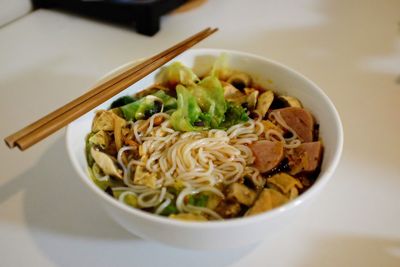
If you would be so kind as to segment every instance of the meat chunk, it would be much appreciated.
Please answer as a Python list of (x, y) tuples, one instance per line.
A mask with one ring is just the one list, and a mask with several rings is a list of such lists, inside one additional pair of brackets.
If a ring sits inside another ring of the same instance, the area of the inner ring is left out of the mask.
[(273, 112), (279, 112), (282, 118), (290, 128), (292, 128), (303, 142), (313, 142), (313, 136), (314, 120), (310, 112), (302, 108), (296, 107), (288, 107), (286, 108), (278, 109)]
[(296, 187), (298, 188), (302, 188), (302, 184), (297, 179), (286, 173), (278, 173), (267, 179), (267, 185), (270, 187), (276, 188), (284, 194), (286, 195), (290, 194), (291, 190)]
[(273, 102), (274, 98), (274, 95), (272, 91), (270, 90), (263, 92), (258, 98), (258, 102), (257, 104), (256, 111), (261, 115), (259, 116), (264, 117)]
[(284, 195), (277, 191), (273, 189), (264, 189), (260, 194), (259, 196), (252, 207), (246, 212), (245, 216), (249, 216), (258, 214), (272, 209), (276, 207), (280, 206), (289, 201), (289, 199)]
[(151, 188), (155, 189), (156, 187), (157, 174), (155, 173), (151, 173), (145, 170), (145, 168), (141, 166), (137, 166), (135, 172), (133, 182), (133, 184), (138, 185), (144, 185)]
[(91, 150), (91, 154), (93, 158), (96, 163), (104, 173), (105, 175), (109, 175), (122, 179), (122, 170), (118, 169), (113, 158), (107, 154), (97, 150), (92, 147)]
[(322, 145), (320, 141), (316, 141), (318, 142), (313, 142), (303, 143), (298, 147), (294, 149), (292, 153), (288, 154), (289, 164), (291, 168), (291, 174), (296, 174), (302, 172), (311, 172), (316, 170), (320, 163), (322, 154)]
[(92, 144), (98, 146), (102, 149), (104, 150), (105, 149), (109, 146), (111, 138), (109, 136), (105, 131), (101, 130), (99, 131), (90, 137), (88, 141)]
[(222, 82), (222, 83), (224, 90), (224, 98), (228, 101), (233, 102), (239, 105), (240, 105), (246, 101), (246, 95), (236, 88), (231, 84), (226, 82)]
[(262, 174), (276, 167), (283, 158), (284, 154), (283, 145), (281, 142), (276, 142), (265, 140), (262, 140), (251, 143), (249, 146), (253, 153), (255, 157), (254, 165)]
[(227, 194), (227, 199), (234, 200), (235, 200), (241, 204), (248, 206), (252, 205), (256, 197), (256, 192), (250, 189), (244, 185), (239, 183), (233, 183), (228, 187)]

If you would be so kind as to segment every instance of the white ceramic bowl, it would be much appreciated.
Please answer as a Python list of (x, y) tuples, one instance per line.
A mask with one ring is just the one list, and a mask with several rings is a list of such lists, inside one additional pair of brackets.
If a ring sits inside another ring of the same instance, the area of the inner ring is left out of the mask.
[[(75, 169), (85, 185), (98, 197), (98, 204), (104, 206), (111, 217), (130, 232), (143, 238), (157, 241), (174, 246), (198, 249), (209, 249), (238, 247), (254, 243), (270, 235), (289, 222), (295, 220), (296, 213), (301, 210), (304, 204), (315, 198), (331, 177), (339, 161), (341, 155), (343, 142), (343, 130), (339, 116), (333, 104), (321, 89), (311, 81), (297, 72), (283, 65), (258, 56), (240, 52), (214, 49), (192, 49), (181, 55), (176, 59), (193, 68), (197, 74), (201, 74), (210, 69), (213, 62), (222, 52), (228, 53), (230, 67), (251, 74), (259, 84), (264, 85), (278, 92), (297, 97), (313, 114), (320, 125), (320, 135), (324, 144), (324, 154), (321, 172), (316, 182), (311, 188), (294, 200), (280, 207), (256, 216), (204, 223), (198, 222), (187, 222), (169, 219), (132, 208), (110, 197), (93, 183), (88, 174), (84, 150), (85, 142), (85, 137), (90, 131), (94, 110), (86, 114), (68, 126), (66, 136), (68, 153)], [(96, 109), (107, 108), (113, 100), (123, 95), (132, 94), (146, 88), (154, 82), (156, 71), (127, 89)]]

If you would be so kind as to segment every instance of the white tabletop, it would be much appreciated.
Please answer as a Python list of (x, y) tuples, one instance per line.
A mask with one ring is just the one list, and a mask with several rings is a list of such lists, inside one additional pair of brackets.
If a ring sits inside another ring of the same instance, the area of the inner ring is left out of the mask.
[(140, 239), (130, 234), (111, 220), (79, 180), (73, 170), (66, 154), (63, 130), (23, 153), (0, 146), (0, 266), (269, 266), (400, 266), (400, 27), (400, 1), (347, 1), (329, 0), (267, 1), (213, 0), (187, 12), (168, 15), (162, 19), (162, 30), (152, 38), (139, 35), (133, 31), (53, 11), (38, 10), (0, 29), (0, 137), (5, 136), (81, 94), (105, 73), (130, 60), (150, 55), (161, 50), (207, 26), (218, 26), (221, 30), (198, 47), (228, 48), (258, 54), (281, 62), (301, 72), (316, 82), (334, 102), (341, 115), (344, 126), (345, 142), (343, 157), (333, 178), (326, 188), (303, 214), (278, 233), (251, 247), (219, 252), (200, 252), (173, 248)]

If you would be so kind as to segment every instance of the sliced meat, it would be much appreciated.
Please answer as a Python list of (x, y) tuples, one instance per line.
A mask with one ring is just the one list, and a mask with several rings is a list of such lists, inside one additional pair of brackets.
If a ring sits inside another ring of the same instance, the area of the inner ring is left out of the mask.
[(322, 151), (322, 145), (320, 141), (316, 141), (318, 142), (313, 142), (303, 143), (298, 147), (294, 149), (292, 153), (288, 154), (289, 164), (291, 168), (291, 174), (296, 174), (304, 171), (309, 172), (315, 171), (319, 165), (321, 161)]
[(254, 166), (262, 173), (269, 171), (277, 166), (283, 158), (284, 154), (283, 145), (281, 142), (276, 142), (265, 140), (257, 141), (249, 145), (250, 148), (254, 154), (255, 158)]
[(296, 107), (288, 107), (286, 108), (278, 109), (273, 112), (279, 112), (282, 118), (290, 128), (292, 128), (303, 142), (313, 142), (313, 136), (314, 120), (310, 112), (302, 108)]

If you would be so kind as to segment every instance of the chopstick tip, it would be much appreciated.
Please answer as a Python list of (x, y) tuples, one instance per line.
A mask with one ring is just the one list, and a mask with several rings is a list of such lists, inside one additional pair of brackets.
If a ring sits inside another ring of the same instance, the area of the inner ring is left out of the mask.
[(219, 30), (219, 28), (217, 27), (213, 28), (211, 30), (212, 34), (213, 33)]
[(15, 147), (15, 143), (11, 140), (10, 141), (10, 137), (6, 137), (4, 140), (5, 143), (8, 147), (9, 148), (11, 149)]

